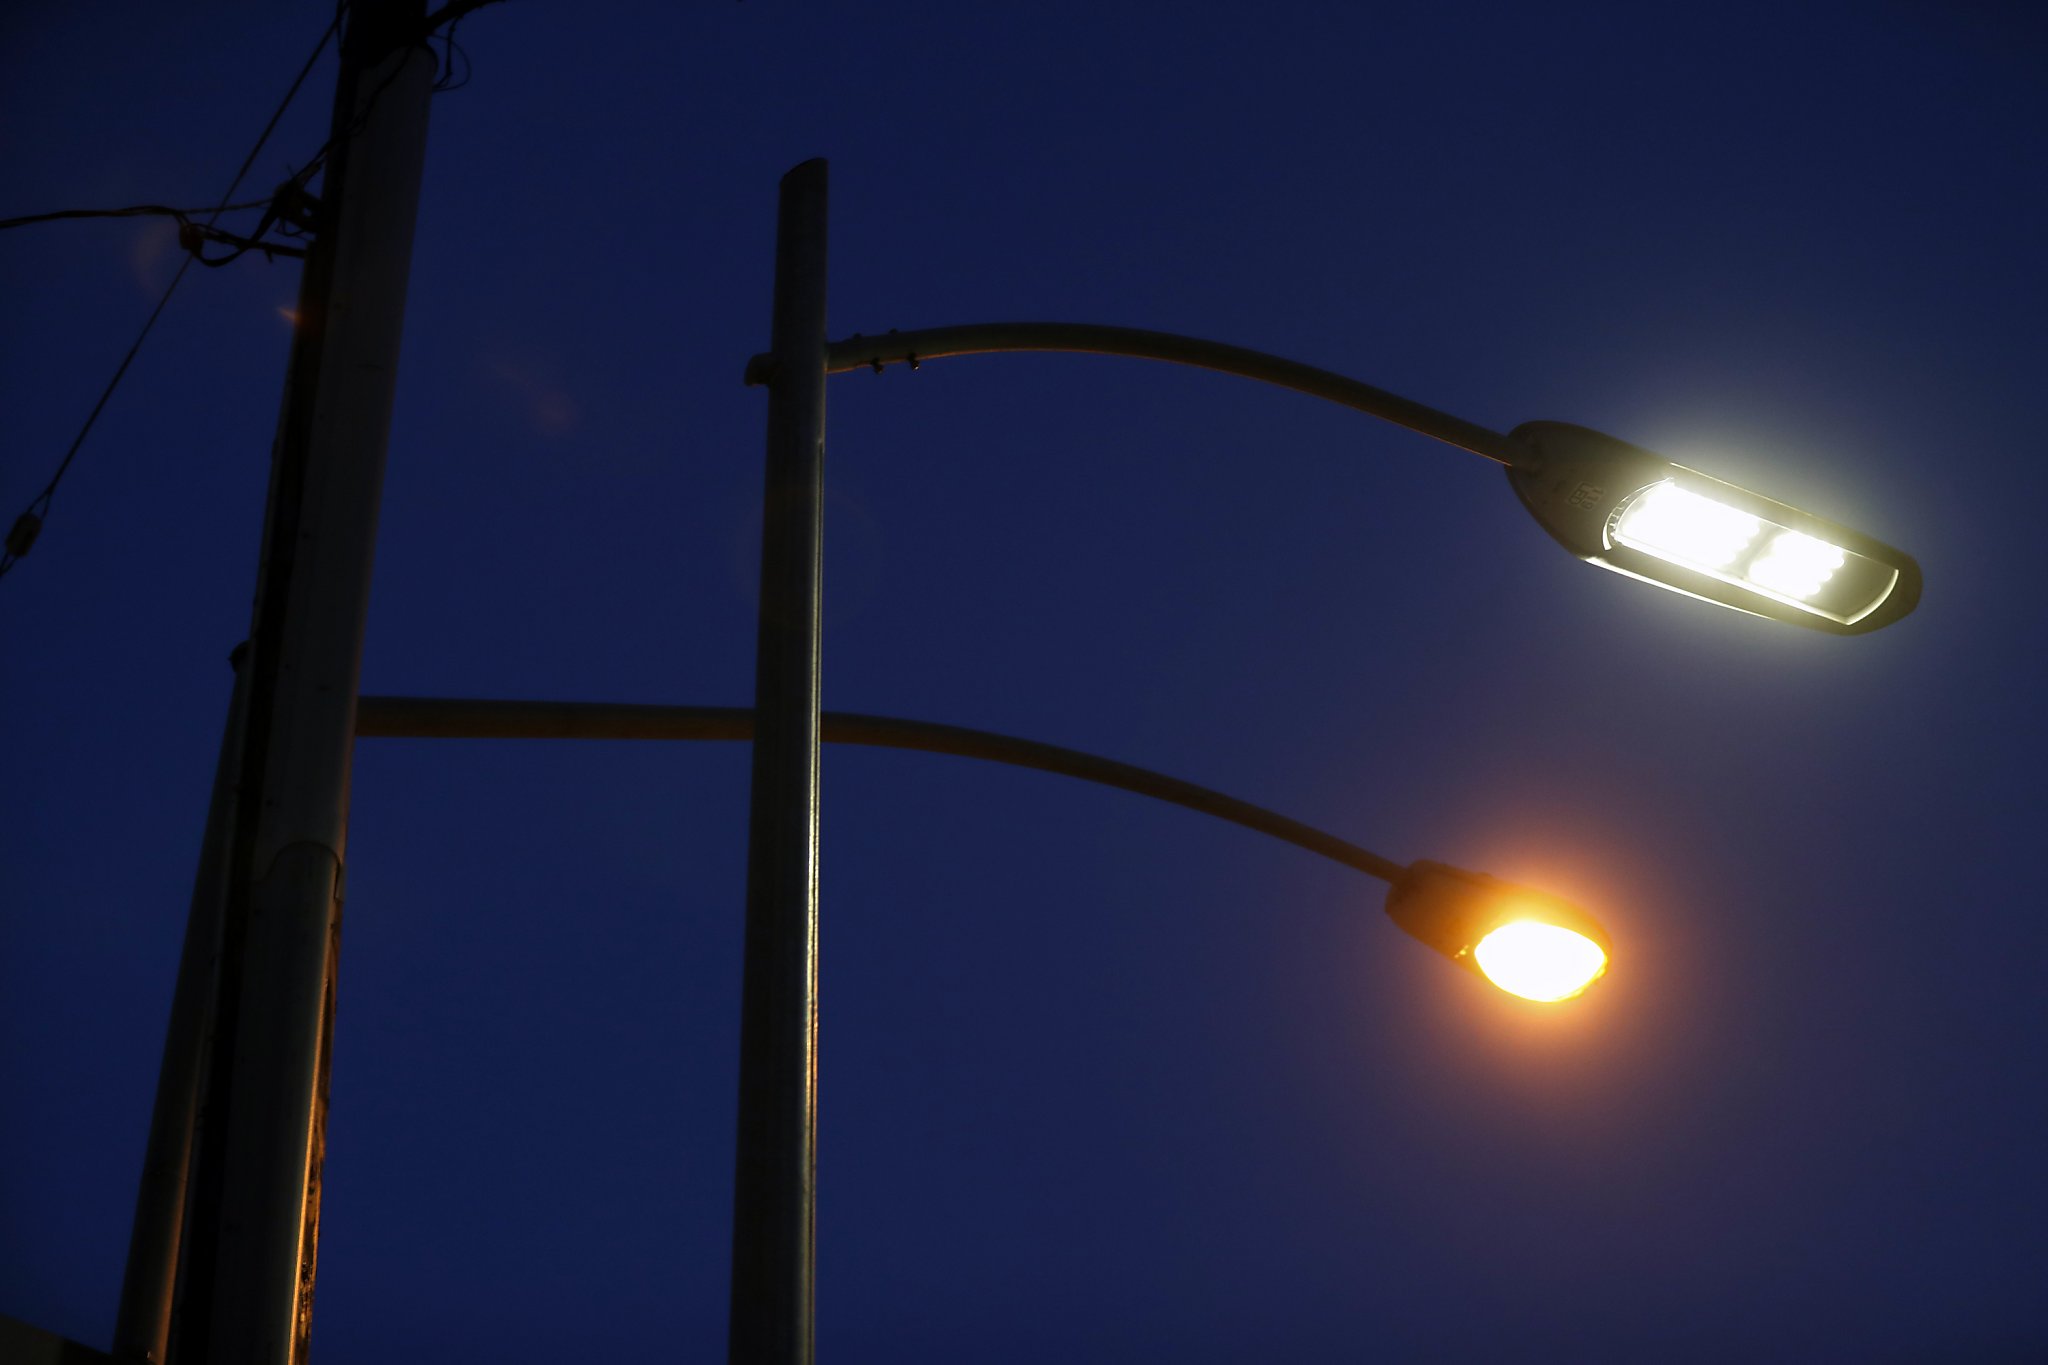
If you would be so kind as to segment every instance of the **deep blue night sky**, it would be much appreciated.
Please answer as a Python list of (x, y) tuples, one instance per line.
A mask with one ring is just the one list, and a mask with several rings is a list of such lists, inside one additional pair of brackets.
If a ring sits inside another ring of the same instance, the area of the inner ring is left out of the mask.
[[(1091, 357), (969, 357), (830, 384), (826, 705), (989, 728), (1102, 753), (1227, 790), (1401, 859), (1436, 858), (1556, 890), (1604, 917), (1618, 944), (1610, 980), (1568, 1008), (1512, 1001), (1392, 929), (1378, 883), (1285, 846), (1120, 792), (943, 757), (838, 749), (825, 754), (819, 1351), (828, 1360), (2033, 1361), (2048, 1359), (2048, 1086), (2043, 1083), (2041, 544), (2048, 26), (2024, 4), (1430, 6), (515, 4), (464, 21), (472, 83), (435, 101), (362, 684), (366, 692), (746, 705), (751, 696), (764, 397), (739, 375), (766, 340), (777, 178), (811, 155), (833, 164), (833, 334), (1028, 317), (1147, 326), (1258, 347), (1361, 378), (1500, 430), (1539, 417), (1593, 426), (1904, 546), (1927, 573), (1919, 612), (1876, 635), (1836, 639), (1738, 615), (1580, 565), (1548, 541), (1488, 463), (1335, 407), (1216, 374)], [(358, 746), (315, 1341), (318, 1360), (721, 1358), (725, 1329), (747, 771), (745, 746), (364, 741)], [(296, 267), (251, 260), (189, 277), (61, 488), (40, 544), (0, 585), (0, 1312), (106, 1346), (205, 799), (250, 596)], [(324, 4), (32, 4), (0, 12), (0, 213), (215, 200), (332, 12)], [(178, 260), (170, 228), (144, 221), (32, 226), (0, 236), (0, 519), (38, 492)], [(251, 173), (260, 195), (323, 140), (329, 57)]]

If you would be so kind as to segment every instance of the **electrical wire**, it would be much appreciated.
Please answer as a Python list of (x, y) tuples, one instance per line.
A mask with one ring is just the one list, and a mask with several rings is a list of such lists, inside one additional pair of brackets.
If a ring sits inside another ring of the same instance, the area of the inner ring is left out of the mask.
[(432, 89), (437, 94), (462, 89), (468, 84), (473, 73), (473, 65), (466, 50), (456, 41), (456, 29), (469, 11), (465, 10), (449, 19), (445, 30), (438, 35), (442, 41), (441, 64), (442, 69)]
[[(0, 576), (4, 576), (32, 547), (48, 514), (56, 490), (90, 432), (193, 262), (201, 258), (194, 248), (186, 256), (98, 398), (48, 483), (12, 524), (0, 549)], [(203, 228), (212, 233), (219, 218), (231, 209), (231, 200), (313, 68), (340, 27), (346, 7), (345, 3), (337, 5), (335, 14), (247, 155)], [(89, 211), (68, 211), (48, 217), (99, 216)], [(107, 216), (128, 216), (118, 210)]]
[[(191, 221), (200, 210), (181, 210), (159, 205), (143, 205), (115, 210), (68, 210), (0, 220), (0, 230), (55, 220), (105, 217), (170, 216), (180, 223), (180, 241), (188, 253), (88, 415), (48, 483), (11, 526), (0, 549), (0, 576), (4, 576), (30, 549), (41, 530), (57, 488), (90, 431), (192, 263), (221, 267), (256, 249), (267, 256), (304, 257), (304, 250), (263, 239), (274, 227), (283, 237), (304, 237), (304, 228), (290, 217), (287, 201), (299, 194), (328, 157), (332, 138), (268, 200), (229, 203), (329, 42), (342, 27), (348, 0), (338, 0), (333, 18), (243, 162), (229, 188), (203, 225)], [(439, 74), (432, 89), (438, 93), (463, 88), (471, 77), (471, 59), (455, 40), (455, 30), (469, 13), (504, 0), (453, 0), (424, 19), (420, 39), (429, 46), (437, 31), (443, 42)], [(266, 211), (253, 232), (242, 236), (215, 226), (224, 213), (265, 206)], [(396, 70), (370, 96), (350, 126), (350, 133), (360, 129), (380, 96), (396, 75)], [(205, 241), (218, 241), (233, 248), (226, 256), (208, 257), (202, 252)]]
[[(57, 220), (155, 216), (170, 217), (178, 222), (180, 246), (195, 255), (201, 264), (213, 267), (224, 265), (253, 249), (262, 252), (269, 260), (278, 256), (303, 257), (304, 250), (264, 239), (264, 234), (279, 225), (280, 200), (300, 186), (296, 177), (284, 185), (271, 199), (226, 206), (212, 211), (216, 220), (221, 213), (260, 207), (269, 209), (252, 234), (242, 236), (208, 224), (195, 223), (192, 218), (206, 209), (183, 210), (160, 205), (142, 205), (112, 210), (66, 210), (0, 220), (0, 230)], [(205, 242), (220, 242), (235, 249), (224, 257), (206, 257), (203, 252)]]
[(423, 24), (423, 30), (428, 33), (436, 32), (444, 25), (450, 25), (451, 35), (453, 30), (452, 26), (472, 12), (496, 3), (503, 3), (503, 0), (450, 0), (452, 1), (427, 15)]
[(266, 206), (271, 200), (264, 199), (223, 206), (210, 210), (203, 208), (180, 209), (159, 205), (140, 205), (108, 210), (66, 210), (28, 215), (0, 220), (0, 231), (50, 221), (73, 219), (118, 218), (145, 216), (167, 216), (183, 221), (207, 212), (220, 213), (233, 212)]
[[(454, 0), (426, 17), (420, 26), (420, 41), (432, 51), (432, 40), (438, 35), (443, 41), (443, 48), (436, 56), (439, 69), (432, 91), (437, 94), (463, 88), (469, 81), (470, 63), (467, 53), (454, 39), (455, 29), (468, 14), (504, 0)], [(403, 71), (395, 67), (366, 98), (345, 132), (351, 137), (362, 129), (384, 92)], [(334, 139), (329, 137), (295, 178), (302, 182), (324, 163), (332, 148)], [(456, 75), (458, 56), (462, 74)], [(288, 229), (280, 228), (289, 235), (296, 235)]]

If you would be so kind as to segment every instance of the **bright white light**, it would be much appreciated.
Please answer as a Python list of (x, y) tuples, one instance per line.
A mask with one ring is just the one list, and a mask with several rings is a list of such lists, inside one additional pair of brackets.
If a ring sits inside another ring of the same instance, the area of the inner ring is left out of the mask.
[(1579, 994), (1605, 971), (1606, 953), (1588, 937), (1555, 925), (1529, 920), (1508, 923), (1488, 933), (1472, 951), (1480, 968), (1492, 983), (1514, 995), (1541, 1002), (1560, 1001)]
[[(1646, 487), (1623, 504), (1609, 534), (1611, 544), (1621, 544), (1666, 561), (1697, 569), (1722, 582), (1846, 625), (1856, 622), (1881, 605), (1899, 581), (1899, 573), (1879, 561), (1684, 488), (1669, 480)], [(1627, 573), (1677, 587), (1653, 570), (1609, 564)]]
[(1776, 535), (1765, 551), (1746, 571), (1748, 579), (1769, 590), (1802, 600), (1812, 598), (1845, 562), (1845, 550), (1800, 532), (1785, 530)]
[(1759, 534), (1762, 524), (1756, 517), (1665, 481), (1652, 487), (1632, 501), (1615, 529), (1615, 539), (1661, 557), (1693, 563), (1712, 569), (1727, 569)]

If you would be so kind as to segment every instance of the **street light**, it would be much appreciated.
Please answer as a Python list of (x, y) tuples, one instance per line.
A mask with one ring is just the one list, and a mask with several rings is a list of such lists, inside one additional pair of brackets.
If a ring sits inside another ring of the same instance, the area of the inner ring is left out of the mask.
[[(817, 1054), (818, 779), (825, 378), (831, 374), (982, 352), (1067, 351), (1149, 358), (1217, 370), (1304, 392), (1395, 423), (1503, 464), (1525, 507), (1575, 555), (1641, 579), (1773, 619), (1846, 634), (1871, 630), (1904, 616), (1918, 599), (1920, 573), (1910, 557), (1869, 538), (1582, 428), (1531, 422), (1506, 435), (1344, 376), (1237, 346), (1149, 331), (1060, 322), (991, 323), (829, 340), (826, 328), (826, 163), (817, 159), (790, 170), (781, 186), (770, 350), (749, 360), (745, 380), (769, 389), (766, 485), (755, 703), (729, 1356), (733, 1362), (807, 1362), (812, 1358)], [(1407, 931), (1508, 990), (1532, 999), (1569, 999), (1604, 971), (1609, 947), (1597, 924), (1560, 901), (1440, 866), (1419, 865), (1395, 884), (1387, 908)]]
[(1587, 913), (1553, 895), (1440, 863), (1419, 860), (1391, 882), (1385, 910), (1400, 929), (1508, 992), (1533, 1001), (1552, 1003), (1577, 997), (1605, 973), (1613, 946), (1602, 926)]
[(1537, 521), (1570, 552), (1583, 560), (1666, 588), (1774, 620), (1839, 634), (1862, 634), (1899, 620), (1918, 604), (1922, 573), (1912, 557), (1859, 532), (1671, 462), (1647, 450), (1583, 427), (1557, 422), (1528, 422), (1509, 433), (1531, 453), (1509, 469), (1510, 484)]
[[(1390, 884), (1385, 907), (1396, 926), (1502, 989), (1526, 999), (1554, 1002), (1576, 997), (1604, 973), (1613, 947), (1603, 927), (1587, 913), (1547, 893), (1428, 860), (1405, 865), (1325, 831), (1225, 793), (1155, 771), (1065, 747), (984, 730), (890, 717), (825, 711), (820, 714), (819, 737), (828, 742), (945, 754), (1063, 775), (1164, 801), (1280, 840)], [(565, 740), (744, 741), (756, 738), (756, 715), (747, 708), (605, 703), (367, 696), (358, 699), (358, 737)]]
[[(1837, 634), (1864, 634), (1907, 616), (1919, 601), (1922, 573), (1912, 556), (1853, 529), (1671, 462), (1643, 448), (1583, 427), (1550, 421), (1527, 421), (1504, 435), (1353, 379), (1241, 347), (1165, 333), (1089, 324), (1026, 322), (963, 325), (848, 339), (826, 346), (827, 374), (964, 355), (1025, 351), (1079, 352), (1161, 360), (1236, 374), (1316, 396), (1386, 420), (1502, 464), (1518, 497), (1540, 525), (1577, 557), (1649, 583), (1774, 620)], [(760, 356), (748, 370), (748, 382), (765, 382), (772, 357)]]

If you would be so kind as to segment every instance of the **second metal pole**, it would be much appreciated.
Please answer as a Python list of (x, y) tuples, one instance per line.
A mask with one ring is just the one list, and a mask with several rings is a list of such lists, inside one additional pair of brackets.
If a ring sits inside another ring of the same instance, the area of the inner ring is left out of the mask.
[(826, 340), (827, 166), (815, 159), (790, 170), (781, 183), (772, 325), (765, 499), (751, 801), (728, 1359), (736, 1365), (807, 1365), (813, 1357), (818, 945), (818, 878), (822, 493)]

